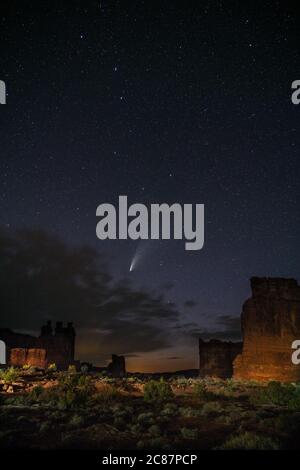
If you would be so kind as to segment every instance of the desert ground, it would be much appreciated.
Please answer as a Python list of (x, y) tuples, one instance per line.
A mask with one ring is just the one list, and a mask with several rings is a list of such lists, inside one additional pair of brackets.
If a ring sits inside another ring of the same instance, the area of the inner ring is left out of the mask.
[(182, 376), (175, 376), (154, 380), (149, 376), (131, 374), (123, 378), (112, 378), (99, 373), (77, 372), (71, 367), (67, 372), (59, 372), (54, 368), (42, 372), (25, 366), (22, 370), (10, 368), (0, 370), (0, 448), (5, 449), (138, 449), (145, 450), (158, 449), (162, 450), (243, 449), (296, 449), (298, 445), (298, 432), (300, 428), (300, 384), (281, 384), (273, 381), (267, 384), (210, 378), (197, 378), (189, 379)]

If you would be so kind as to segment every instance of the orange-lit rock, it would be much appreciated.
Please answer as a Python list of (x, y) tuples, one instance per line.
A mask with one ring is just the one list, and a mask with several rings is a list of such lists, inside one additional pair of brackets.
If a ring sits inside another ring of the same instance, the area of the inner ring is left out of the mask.
[(35, 349), (19, 348), (15, 348), (10, 350), (10, 364), (15, 367), (21, 367), (25, 365), (29, 365), (33, 367), (42, 368), (47, 368), (47, 355), (45, 349)]
[(291, 360), (292, 352), (291, 345), (294, 340), (300, 339), (300, 287), (295, 279), (271, 278), (251, 278), (252, 296), (244, 304), (241, 318), (243, 338), (243, 350), (234, 361), (234, 378), (240, 379), (267, 380), (277, 380), (287, 382), (300, 381), (300, 365), (293, 365)]
[(40, 336), (33, 336), (26, 334), (18, 333), (6, 328), (0, 328), (0, 339), (5, 343), (6, 351), (6, 364), (13, 365), (21, 367), (30, 361), (38, 367), (44, 367), (40, 365), (45, 361), (42, 353), (37, 353), (37, 351), (46, 351), (47, 361), (47, 365), (53, 363), (60, 369), (67, 369), (69, 365), (75, 364), (74, 356), (75, 354), (75, 340), (76, 334), (72, 323), (63, 324), (63, 322), (56, 322), (55, 329), (49, 320), (47, 324), (42, 326)]

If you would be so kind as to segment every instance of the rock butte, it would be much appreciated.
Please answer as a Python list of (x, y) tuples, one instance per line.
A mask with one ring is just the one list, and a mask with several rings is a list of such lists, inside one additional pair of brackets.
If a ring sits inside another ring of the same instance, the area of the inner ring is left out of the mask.
[(291, 345), (294, 340), (300, 339), (300, 287), (295, 279), (271, 278), (251, 278), (252, 297), (244, 302), (241, 318), (243, 340), (243, 352), (236, 357), (233, 365), (234, 371), (234, 378), (241, 379), (264, 380), (276, 380), (286, 382), (300, 381), (300, 366), (292, 363), (291, 358), (292, 352)]
[(300, 339), (300, 287), (295, 279), (273, 278), (264, 278), (252, 277), (251, 282), (252, 296), (244, 303), (241, 316), (241, 323), (243, 343), (235, 343), (213, 340), (206, 342), (200, 339), (199, 343), (200, 361), (200, 376), (210, 375), (224, 378), (231, 377), (238, 379), (255, 380), (259, 381), (276, 380), (284, 382), (295, 382), (300, 381), (300, 365), (294, 365), (291, 360), (293, 351), (292, 346), (293, 341)]

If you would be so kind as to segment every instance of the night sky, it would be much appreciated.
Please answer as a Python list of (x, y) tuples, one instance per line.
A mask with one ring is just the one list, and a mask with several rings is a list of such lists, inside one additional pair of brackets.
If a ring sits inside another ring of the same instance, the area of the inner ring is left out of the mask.
[[(0, 18), (1, 78), (7, 86), (7, 104), (0, 107), (0, 223), (7, 234), (21, 228), (40, 229), (60, 237), (70, 247), (87, 245), (100, 252), (113, 279), (152, 302), (153, 315), (126, 310), (126, 329), (123, 316), (99, 314), (90, 321), (85, 311), (73, 318), (72, 311), (49, 315), (52, 319), (74, 320), (78, 330), (78, 357), (101, 364), (114, 352), (127, 355), (130, 370), (172, 370), (197, 366), (197, 336), (239, 339), (239, 316), (243, 302), (249, 295), (249, 277), (254, 276), (299, 277), (299, 191), (300, 107), (291, 103), (291, 83), (300, 78), (299, 19), (291, 3), (284, 1), (228, 1), (170, 2), (76, 0), (71, 2), (54, 0), (47, 2), (3, 1)], [(115, 204), (124, 193), (131, 203), (205, 203), (205, 245), (201, 251), (185, 252), (183, 241), (101, 241), (96, 238), (96, 207), (103, 202)], [(44, 311), (33, 315), (19, 308), (3, 318), (5, 325), (24, 331), (35, 331), (46, 318)], [(140, 254), (136, 269), (128, 273), (135, 252)]]

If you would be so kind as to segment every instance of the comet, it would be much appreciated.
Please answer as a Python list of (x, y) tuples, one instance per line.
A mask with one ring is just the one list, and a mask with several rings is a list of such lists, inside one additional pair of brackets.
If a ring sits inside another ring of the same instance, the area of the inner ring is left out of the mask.
[(140, 263), (146, 256), (150, 251), (153, 253), (153, 244), (151, 240), (146, 240), (148, 241), (140, 241), (138, 244), (134, 254), (132, 258), (130, 266), (129, 271), (130, 272), (134, 271)]
[(129, 272), (132, 272), (134, 268), (135, 264), (135, 260), (133, 257), (133, 259), (130, 266)]

